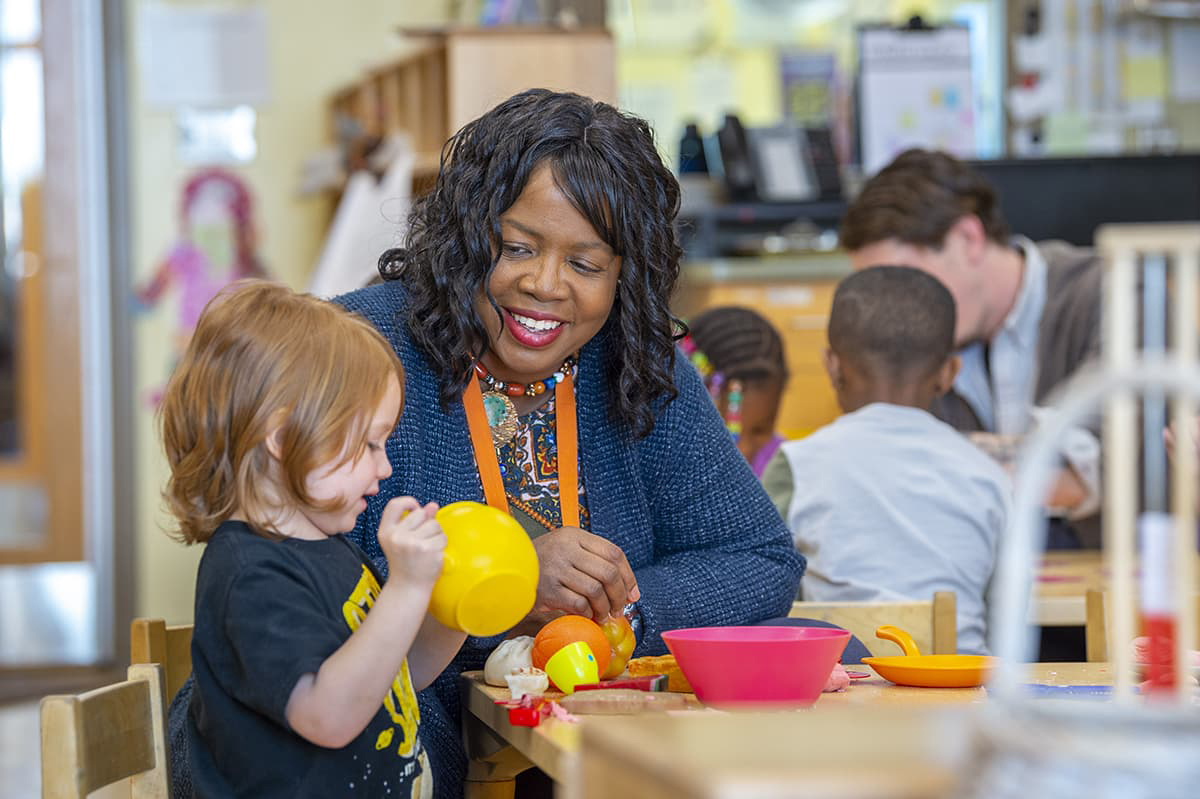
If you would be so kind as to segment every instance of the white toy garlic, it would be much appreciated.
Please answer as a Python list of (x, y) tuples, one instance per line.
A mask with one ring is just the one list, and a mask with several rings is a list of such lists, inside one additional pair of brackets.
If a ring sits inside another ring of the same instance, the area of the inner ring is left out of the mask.
[(484, 667), (484, 679), (487, 684), (499, 687), (506, 687), (505, 676), (521, 669), (532, 667), (532, 648), (535, 639), (531, 636), (519, 636), (502, 642), (489, 656)]
[(518, 700), (527, 695), (532, 696), (539, 696), (545, 693), (549, 687), (549, 679), (544, 671), (531, 667), (526, 667), (509, 674), (505, 678), (513, 700)]

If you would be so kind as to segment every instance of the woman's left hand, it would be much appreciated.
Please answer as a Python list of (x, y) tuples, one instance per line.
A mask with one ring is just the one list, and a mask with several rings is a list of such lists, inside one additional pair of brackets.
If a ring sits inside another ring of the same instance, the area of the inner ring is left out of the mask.
[(540, 572), (536, 602), (526, 621), (541, 624), (566, 612), (590, 617), (598, 621), (622, 612), (626, 604), (640, 598), (635, 576), (622, 550), (607, 539), (575, 527), (563, 527), (533, 540), (539, 559)]

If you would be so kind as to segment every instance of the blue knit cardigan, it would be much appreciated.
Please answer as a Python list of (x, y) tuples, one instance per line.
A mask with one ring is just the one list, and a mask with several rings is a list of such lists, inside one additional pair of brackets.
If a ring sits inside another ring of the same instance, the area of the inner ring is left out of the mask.
[[(745, 624), (787, 614), (804, 570), (804, 558), (795, 551), (790, 533), (732, 441), (696, 371), (683, 357), (675, 358), (674, 380), (680, 394), (658, 412), (652, 434), (637, 441), (610, 415), (612, 381), (602, 370), (610, 336), (605, 329), (581, 350), (577, 391), (580, 469), (593, 531), (622, 548), (638, 580), (643, 631), (637, 655), (665, 652), (660, 632), (685, 627)], [(439, 383), (428, 361), (407, 333), (404, 290), (400, 282), (388, 282), (341, 296), (336, 301), (365, 317), (392, 343), (406, 370), (404, 411), (399, 425), (386, 446), (394, 472), (370, 501), (352, 536), (386, 573), (386, 564), (375, 536), (381, 513), (388, 499), (405, 494), (442, 504), (458, 500), (484, 501), (462, 404), (457, 401), (444, 411), (440, 404)], [(465, 648), (491, 649), (494, 640), (469, 640)]]

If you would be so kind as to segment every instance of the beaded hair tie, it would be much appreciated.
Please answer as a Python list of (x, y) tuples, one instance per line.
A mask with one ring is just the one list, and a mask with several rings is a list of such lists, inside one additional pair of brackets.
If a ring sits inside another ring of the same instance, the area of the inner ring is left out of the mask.
[[(721, 394), (726, 382), (724, 373), (715, 370), (710, 360), (696, 345), (690, 334), (684, 336), (679, 342), (679, 346), (699, 373), (705, 383), (714, 405), (719, 407)], [(723, 418), (727, 429), (736, 441), (742, 430), (741, 408), (743, 391), (742, 380), (734, 379), (728, 382), (728, 393), (725, 413)]]

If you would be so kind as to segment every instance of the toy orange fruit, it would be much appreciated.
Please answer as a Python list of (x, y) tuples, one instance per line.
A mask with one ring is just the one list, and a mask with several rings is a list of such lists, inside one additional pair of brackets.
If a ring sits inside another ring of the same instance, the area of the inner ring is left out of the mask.
[(535, 668), (544, 669), (547, 661), (564, 646), (579, 641), (586, 643), (594, 654), (597, 663), (598, 673), (603, 674), (607, 668), (611, 652), (608, 640), (600, 626), (590, 619), (577, 615), (566, 615), (548, 622), (536, 635), (532, 650), (532, 663)]

